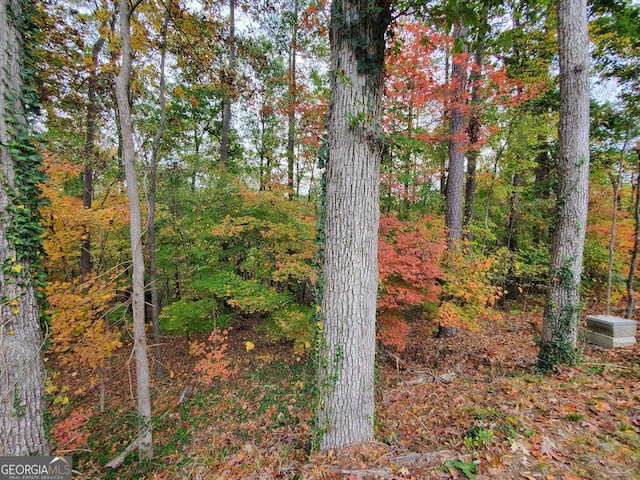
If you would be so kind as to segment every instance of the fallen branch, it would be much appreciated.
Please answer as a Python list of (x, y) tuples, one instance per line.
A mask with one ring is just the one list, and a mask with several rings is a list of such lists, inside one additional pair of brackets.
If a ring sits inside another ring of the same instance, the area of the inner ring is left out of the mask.
[(358, 469), (353, 469), (345, 468), (335, 465), (329, 465), (325, 464), (318, 466), (319, 465), (308, 464), (301, 468), (293, 466), (285, 467), (281, 468), (281, 472), (299, 472), (306, 469), (315, 471), (317, 468), (344, 476), (353, 476), (356, 478), (368, 478), (372, 477), (384, 479), (387, 478), (397, 478), (394, 473), (398, 467), (406, 468), (419, 463), (426, 464), (442, 464), (447, 459), (455, 457), (456, 453), (451, 450), (443, 450), (439, 451), (426, 453), (409, 453), (385, 458), (385, 461), (394, 466), (394, 468), (384, 466)]
[(116, 457), (108, 463), (102, 468), (102, 471), (116, 470), (118, 468), (123, 464), (127, 456), (134, 450), (138, 447), (138, 439), (137, 439), (128, 446)]
[(427, 463), (431, 463), (443, 457), (449, 457), (457, 455), (451, 450), (443, 450), (429, 453), (409, 453), (393, 457), (389, 459), (389, 462), (396, 465), (405, 466), (411, 465), (422, 462)]
[(393, 470), (387, 467), (364, 469), (343, 469), (340, 467), (333, 465), (324, 465), (320, 468), (331, 471), (343, 476), (354, 476), (357, 478), (367, 477), (386, 478), (389, 476), (393, 475)]
[[(122, 465), (129, 454), (138, 447), (138, 438), (129, 445), (117, 456), (103, 467), (102, 466), (102, 471), (116, 470)], [(178, 399), (178, 401), (162, 413), (158, 419), (162, 419), (178, 406), (181, 404), (195, 392), (194, 388), (188, 385), (182, 392)]]

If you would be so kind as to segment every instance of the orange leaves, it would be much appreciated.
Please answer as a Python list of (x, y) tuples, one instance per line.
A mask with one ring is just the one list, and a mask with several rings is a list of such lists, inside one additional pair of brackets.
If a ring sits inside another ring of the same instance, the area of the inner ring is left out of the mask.
[[(190, 354), (200, 358), (194, 367), (194, 373), (200, 374), (201, 380), (205, 383), (210, 383), (216, 378), (222, 380), (226, 380), (237, 371), (237, 367), (231, 367), (230, 360), (225, 354), (228, 347), (227, 343), (228, 337), (228, 330), (224, 330), (214, 329), (209, 336), (207, 342), (191, 342), (189, 350)], [(247, 351), (251, 350), (247, 346)]]
[(58, 422), (51, 430), (51, 434), (55, 440), (58, 448), (67, 451), (82, 448), (87, 446), (89, 437), (91, 432), (82, 430), (91, 417), (91, 411), (87, 408), (79, 408), (74, 410), (64, 419)]
[(127, 199), (117, 194), (106, 198), (98, 208), (87, 209), (82, 206), (81, 192), (73, 192), (73, 185), (81, 173), (83, 166), (71, 162), (63, 158), (54, 158), (52, 154), (44, 153), (45, 171), (49, 178), (47, 182), (41, 186), (43, 191), (42, 195), (49, 200), (49, 204), (41, 209), (44, 230), (43, 243), (46, 254), (45, 265), (50, 276), (70, 282), (77, 273), (69, 269), (71, 265), (76, 265), (80, 255), (80, 247), (89, 232), (118, 232), (128, 223)]
[(378, 317), (378, 333), (377, 335), (384, 345), (394, 347), (400, 352), (404, 351), (406, 347), (410, 329), (409, 325), (399, 316), (391, 314), (383, 314)]

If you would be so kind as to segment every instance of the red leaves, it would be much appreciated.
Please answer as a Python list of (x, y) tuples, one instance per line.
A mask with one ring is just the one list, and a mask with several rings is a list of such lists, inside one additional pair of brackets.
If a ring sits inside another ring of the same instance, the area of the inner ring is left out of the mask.
[(72, 411), (67, 417), (56, 424), (51, 430), (51, 434), (56, 441), (58, 449), (63, 449), (67, 451), (81, 448), (87, 445), (89, 436), (91, 432), (81, 430), (88, 422), (91, 416), (91, 411), (87, 408), (79, 408)]
[(403, 221), (391, 216), (384, 216), (380, 220), (379, 262), (379, 273), (381, 285), (381, 292), (378, 303), (379, 321), (378, 335), (384, 344), (394, 346), (400, 351), (404, 350), (409, 329), (403, 319), (416, 312), (420, 316), (422, 307), (428, 302), (436, 302), (440, 291), (437, 281), (443, 276), (439, 263), (444, 247), (443, 239), (435, 240), (426, 227), (431, 221), (426, 216), (414, 223)]

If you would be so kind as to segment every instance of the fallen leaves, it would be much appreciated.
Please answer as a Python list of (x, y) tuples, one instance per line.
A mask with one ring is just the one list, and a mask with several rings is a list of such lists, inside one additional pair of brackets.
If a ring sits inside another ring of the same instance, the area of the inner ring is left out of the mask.
[[(380, 363), (376, 425), (376, 442), (358, 448), (309, 456), (308, 449), (316, 432), (311, 396), (315, 383), (305, 365), (244, 331), (241, 336), (230, 332), (228, 356), (240, 370), (223, 388), (208, 388), (200, 395), (193, 397), (158, 427), (158, 447), (163, 452), (157, 478), (193, 478), (238, 480), (249, 478), (345, 480), (349, 478), (395, 480), (414, 479), (467, 478), (460, 468), (447, 477), (443, 465), (477, 465), (477, 478), (555, 480), (626, 479), (640, 471), (637, 463), (640, 441), (639, 388), (640, 370), (637, 366), (638, 345), (624, 353), (586, 349), (585, 356), (596, 355), (598, 363), (614, 363), (618, 367), (595, 371), (588, 365), (564, 368), (558, 375), (545, 377), (535, 373), (536, 345), (527, 325), (534, 320), (520, 315), (476, 333), (460, 332), (457, 338), (442, 340), (439, 353), (434, 338), (415, 338), (403, 356), (408, 368), (398, 371), (393, 361)], [(176, 376), (162, 388), (182, 389), (184, 381), (196, 381), (192, 371), (195, 360), (183, 345), (170, 351), (184, 353), (184, 365), (178, 368), (173, 357), (167, 365)], [(469, 432), (492, 434), (492, 442), (463, 442)], [(103, 450), (118, 442), (91, 427)], [(91, 456), (77, 455), (78, 469), (90, 471)], [(127, 391), (123, 391), (119, 403), (127, 403)], [(163, 398), (173, 398), (178, 394), (165, 392)], [(122, 467), (124, 477), (136, 477)], [(179, 432), (189, 432), (189, 436), (179, 437)], [(442, 381), (451, 373), (451, 382)]]

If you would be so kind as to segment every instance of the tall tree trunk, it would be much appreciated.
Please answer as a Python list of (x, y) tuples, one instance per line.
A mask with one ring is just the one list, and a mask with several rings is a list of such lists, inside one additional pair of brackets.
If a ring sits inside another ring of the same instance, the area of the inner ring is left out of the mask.
[(385, 40), (385, 32), (390, 20), (389, 3), (384, 0), (337, 0), (332, 3), (331, 34), (331, 101), (326, 179), (325, 244), (323, 272), (324, 282), (322, 305), (323, 317), (318, 379), (320, 394), (317, 420), (322, 436), (319, 443), (320, 450), (339, 448), (350, 444), (374, 440), (374, 373), (376, 300), (378, 285), (379, 174), (384, 144), (380, 139)]
[(229, 55), (228, 70), (225, 75), (226, 79), (223, 95), (222, 110), (222, 125), (220, 155), (220, 163), (223, 168), (228, 165), (230, 145), (231, 106), (232, 101), (230, 93), (233, 86), (235, 76), (236, 62), (235, 27), (235, 0), (229, 0), (229, 20), (230, 24), (229, 43)]
[(538, 365), (545, 371), (557, 365), (575, 363), (578, 358), (577, 339), (579, 320), (581, 312), (580, 289), (588, 204), (589, 157), (589, 44), (586, 0), (557, 0), (560, 80), (560, 99), (557, 207), (550, 258), (550, 274), (548, 294), (545, 307)]
[[(523, 173), (520, 171), (515, 171), (513, 181), (513, 191), (511, 196), (510, 205), (509, 221), (507, 241), (507, 247), (510, 252), (517, 252), (518, 248), (518, 232), (520, 216), (520, 199), (523, 182)], [(503, 301), (507, 299), (512, 300), (517, 299), (519, 295), (517, 274), (512, 263), (506, 272), (505, 287), (506, 292), (502, 299)]]
[(634, 287), (635, 274), (637, 265), (637, 261), (640, 250), (640, 141), (634, 150), (638, 157), (638, 162), (637, 185), (639, 186), (636, 190), (634, 212), (635, 227), (634, 232), (634, 246), (630, 263), (630, 268), (627, 280), (627, 287), (628, 301), (626, 313), (626, 318), (631, 319), (633, 314), (634, 306), (635, 302)]
[(620, 152), (620, 161), (618, 167), (617, 176), (614, 177), (610, 172), (609, 175), (613, 191), (613, 201), (609, 248), (609, 257), (607, 273), (607, 283), (606, 296), (605, 313), (609, 316), (611, 309), (611, 298), (613, 279), (613, 270), (615, 259), (615, 253), (617, 222), (617, 213), (619, 206), (619, 197), (622, 186), (624, 160), (626, 155), (629, 139), (632, 124), (631, 119), (628, 119), (624, 142)]
[[(0, 4), (0, 66), (2, 73), (0, 84), (0, 263), (0, 384), (0, 456), (49, 455), (49, 450), (43, 426), (44, 367), (41, 350), (43, 343), (38, 306), (32, 272), (33, 262), (41, 251), (38, 206), (39, 189), (33, 187), (40, 179), (33, 177), (40, 165), (41, 159), (31, 137), (23, 98), (31, 93), (25, 86), (24, 79), (31, 76), (24, 71), (27, 45), (22, 40), (30, 38), (25, 30), (32, 24), (31, 13), (22, 9), (26, 3), (16, 0), (2, 0)], [(8, 144), (14, 144), (10, 153)], [(20, 215), (20, 226), (16, 221)]]
[(169, 21), (172, 4), (172, 0), (168, 1), (164, 21), (161, 28), (160, 63), (160, 76), (159, 93), (160, 115), (158, 129), (153, 140), (152, 150), (149, 168), (149, 179), (147, 197), (148, 206), (147, 211), (147, 228), (149, 264), (149, 290), (151, 295), (152, 313), (152, 325), (154, 342), (155, 366), (156, 377), (161, 381), (164, 377), (159, 322), (160, 303), (159, 299), (157, 281), (156, 242), (155, 222), (156, 206), (156, 193), (158, 158), (158, 152), (166, 122), (165, 75), (165, 67), (167, 32), (167, 25)]
[[(465, 117), (463, 101), (467, 86), (467, 56), (453, 53), (451, 78), (452, 90), (449, 111), (449, 162), (446, 195), (446, 211), (445, 224), (447, 231), (447, 245), (450, 250), (457, 249), (462, 236), (465, 166)], [(456, 46), (463, 43), (466, 35), (466, 29), (460, 20), (455, 24), (453, 33), (454, 43), (454, 52)]]
[[(105, 42), (105, 38), (101, 35), (92, 48), (91, 57), (92, 61), (89, 74), (88, 83), (88, 96), (86, 118), (85, 153), (85, 165), (83, 173), (83, 208), (87, 209), (91, 209), (92, 205), (93, 187), (93, 168), (95, 157), (95, 136), (97, 109), (96, 98), (98, 83), (98, 67), (99, 55)], [(90, 226), (87, 225), (86, 237), (84, 239), (81, 248), (81, 278), (82, 282), (87, 281), (91, 273), (92, 268), (91, 255), (91, 241)]]
[[(548, 145), (543, 137), (539, 136), (538, 138), (541, 149), (536, 157), (537, 164), (535, 174), (535, 189), (537, 197), (541, 200), (545, 200), (549, 199), (550, 195), (549, 181), (550, 175), (550, 158)], [(544, 241), (548, 234), (548, 228), (545, 226), (541, 226), (536, 229), (534, 239), (537, 244), (539, 244)]]
[(518, 247), (518, 225), (520, 214), (520, 195), (523, 182), (523, 174), (520, 170), (514, 173), (513, 184), (513, 191), (511, 196), (507, 245), (508, 249), (512, 252), (516, 251)]
[(477, 48), (474, 58), (475, 68), (470, 78), (472, 84), (471, 97), (471, 111), (467, 128), (467, 138), (471, 146), (467, 156), (467, 166), (465, 192), (465, 201), (463, 225), (466, 231), (466, 236), (469, 241), (473, 241), (473, 234), (471, 230), (471, 226), (474, 215), (474, 208), (476, 188), (476, 177), (477, 159), (479, 155), (479, 149), (473, 146), (478, 142), (481, 124), (480, 119), (479, 105), (480, 101), (480, 88), (479, 81), (482, 75), (483, 59), (483, 47), (481, 43)]
[(294, 12), (292, 30), (292, 34), (289, 57), (289, 80), (288, 90), (289, 95), (288, 118), (287, 158), (287, 183), (290, 197), (293, 198), (294, 184), (295, 139), (296, 128), (295, 121), (295, 116), (297, 105), (297, 80), (296, 61), (298, 44), (297, 32), (298, 34), (298, 18), (299, 0), (294, 0)]
[(132, 257), (132, 301), (137, 390), (138, 418), (138, 438), (139, 460), (148, 462), (153, 456), (153, 445), (151, 415), (150, 380), (145, 326), (144, 265), (141, 212), (136, 169), (136, 160), (132, 117), (129, 101), (132, 60), (133, 55), (130, 32), (130, 18), (133, 12), (127, 0), (119, 0), (119, 21), (122, 46), (122, 58), (120, 71), (115, 80), (115, 90), (122, 141), (124, 163), (130, 214), (130, 238)]

